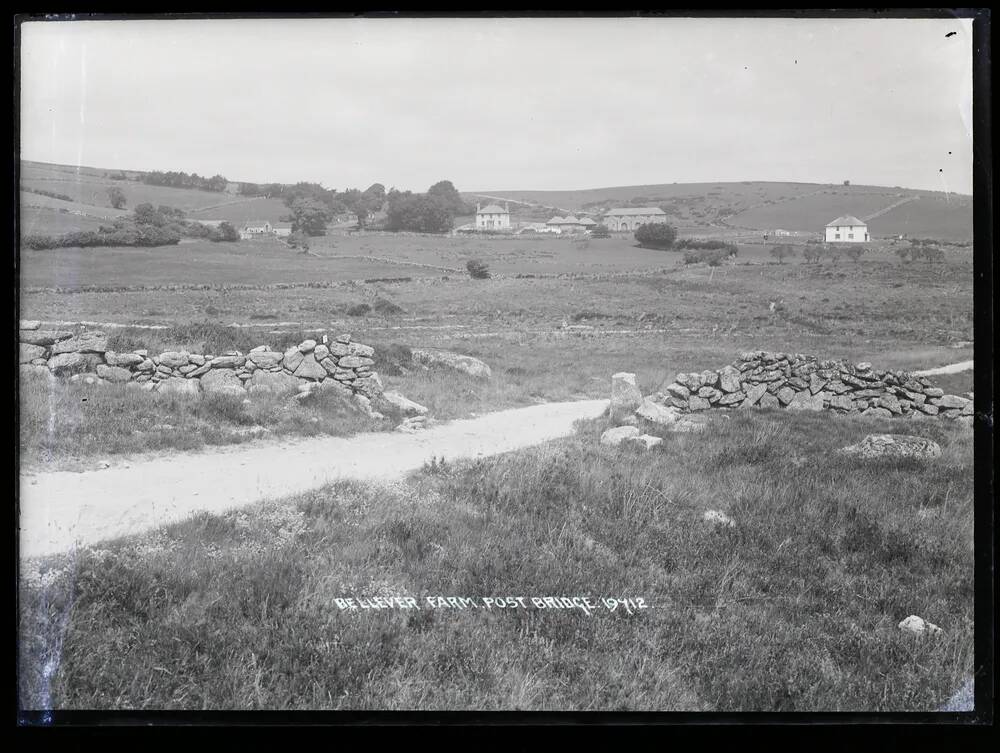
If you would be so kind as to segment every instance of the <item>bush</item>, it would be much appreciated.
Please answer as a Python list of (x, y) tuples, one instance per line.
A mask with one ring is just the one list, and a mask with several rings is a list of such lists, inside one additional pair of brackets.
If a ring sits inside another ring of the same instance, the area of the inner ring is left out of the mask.
[(380, 374), (395, 376), (403, 374), (405, 369), (411, 368), (413, 362), (412, 351), (408, 346), (396, 343), (387, 344), (376, 348), (375, 359), (376, 363), (374, 368)]
[(591, 238), (610, 238), (611, 234), (609, 228), (602, 224), (594, 227), (591, 232)]
[(367, 303), (361, 303), (350, 306), (346, 311), (347, 315), (354, 317), (367, 315), (371, 310), (371, 306)]
[(710, 266), (720, 266), (726, 257), (725, 251), (717, 249), (692, 249), (684, 252), (683, 257), (684, 264), (706, 263)]
[(726, 257), (734, 257), (738, 256), (738, 248), (735, 244), (726, 242), (719, 240), (704, 240), (682, 239), (675, 244), (675, 249), (696, 249), (722, 251)]
[(673, 226), (663, 223), (650, 223), (639, 227), (635, 231), (634, 236), (641, 247), (662, 250), (669, 250), (673, 245), (677, 234), (676, 230)]
[(768, 253), (773, 257), (778, 260), (779, 264), (783, 264), (786, 258), (790, 258), (795, 256), (796, 252), (795, 248), (788, 244), (781, 244), (771, 248)]
[(469, 260), (466, 265), (467, 270), (470, 276), (474, 279), (486, 279), (491, 277), (488, 267), (485, 263), (479, 260)]
[(406, 312), (399, 306), (387, 298), (379, 296), (374, 299), (372, 305), (372, 309), (377, 313), (384, 316), (398, 315)]

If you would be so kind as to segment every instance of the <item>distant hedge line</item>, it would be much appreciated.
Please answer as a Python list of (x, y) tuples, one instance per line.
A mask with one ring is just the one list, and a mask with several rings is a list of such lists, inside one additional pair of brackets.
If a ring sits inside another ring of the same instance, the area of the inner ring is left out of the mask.
[(116, 229), (110, 232), (94, 231), (83, 231), (54, 236), (36, 234), (25, 236), (22, 242), (26, 248), (41, 250), (65, 247), (118, 247), (123, 246), (150, 247), (179, 244), (181, 236), (172, 230), (150, 226), (138, 226), (134, 228)]

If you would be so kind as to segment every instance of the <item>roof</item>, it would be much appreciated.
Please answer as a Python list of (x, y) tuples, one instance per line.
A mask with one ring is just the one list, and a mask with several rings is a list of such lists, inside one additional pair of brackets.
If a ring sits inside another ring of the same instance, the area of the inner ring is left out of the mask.
[(565, 221), (564, 217), (556, 216), (548, 220), (546, 224), (552, 225), (555, 224), (563, 224)]
[(608, 215), (625, 215), (630, 216), (641, 215), (666, 215), (666, 213), (661, 209), (657, 207), (645, 207), (641, 208), (616, 208), (610, 209), (605, 213)]
[(244, 229), (259, 228), (263, 228), (269, 225), (268, 221), (260, 220), (254, 221), (249, 221), (244, 225)]
[(580, 220), (580, 224), (589, 225), (594, 225), (599, 224), (594, 220), (590, 218), (586, 217)]
[(841, 226), (867, 226), (866, 223), (851, 215), (843, 215), (826, 225), (826, 227)]
[(290, 222), (276, 222), (272, 224), (272, 228), (277, 229), (289, 229), (294, 225)]
[(477, 211), (477, 214), (492, 214), (496, 213), (503, 214), (509, 214), (508, 210), (505, 209), (495, 204), (490, 204)]

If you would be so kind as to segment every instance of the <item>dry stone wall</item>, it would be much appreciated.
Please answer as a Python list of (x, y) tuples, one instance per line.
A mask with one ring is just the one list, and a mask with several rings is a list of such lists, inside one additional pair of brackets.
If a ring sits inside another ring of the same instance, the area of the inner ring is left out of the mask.
[(307, 340), (283, 352), (274, 351), (264, 344), (245, 353), (234, 350), (213, 356), (174, 350), (152, 355), (148, 350), (121, 352), (109, 351), (107, 336), (101, 332), (72, 333), (68, 331), (42, 330), (36, 322), (22, 322), (19, 337), (19, 359), (22, 368), (76, 381), (135, 384), (164, 393), (188, 394), (209, 393), (252, 394), (257, 391), (280, 393), (308, 392), (317, 387), (331, 388), (370, 399), (382, 394), (384, 388), (374, 367), (374, 348), (355, 341), (347, 333), (331, 339), (326, 333), (318, 340)]
[(973, 402), (967, 398), (946, 394), (925, 377), (902, 371), (875, 371), (869, 363), (851, 363), (847, 361), (819, 360), (816, 356), (775, 352), (754, 351), (741, 353), (733, 363), (721, 369), (678, 374), (672, 384), (650, 398), (655, 403), (687, 413), (717, 408), (746, 408), (755, 407), (812, 410), (831, 410), (839, 413), (871, 416), (920, 418), (934, 416), (972, 422)]

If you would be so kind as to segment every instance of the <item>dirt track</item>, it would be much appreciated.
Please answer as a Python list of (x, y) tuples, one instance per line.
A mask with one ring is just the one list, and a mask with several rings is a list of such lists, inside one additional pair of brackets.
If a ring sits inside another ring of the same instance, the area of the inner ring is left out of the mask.
[(20, 481), (20, 550), (22, 559), (69, 551), (77, 544), (87, 545), (182, 520), (199, 511), (219, 512), (259, 501), (306, 491), (338, 479), (394, 479), (420, 467), (434, 456), (455, 459), (499, 454), (572, 434), (575, 420), (599, 417), (609, 402), (605, 399), (546, 404), (497, 412), (472, 419), (455, 421), (414, 433), (370, 433), (347, 438), (320, 438), (177, 454), (97, 471), (22, 474)]

